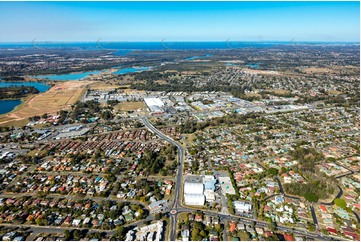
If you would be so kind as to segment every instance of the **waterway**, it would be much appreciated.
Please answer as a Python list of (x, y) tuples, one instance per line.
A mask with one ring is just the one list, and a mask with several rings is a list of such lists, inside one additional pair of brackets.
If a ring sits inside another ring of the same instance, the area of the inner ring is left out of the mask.
[(131, 68), (126, 68), (120, 69), (117, 71), (112, 74), (121, 74), (121, 75), (129, 73), (140, 72), (149, 70), (153, 67), (129, 67)]
[(199, 56), (194, 56), (183, 59), (186, 60), (192, 60), (205, 58), (214, 56), (210, 54), (205, 54), (207, 55)]
[(255, 63), (256, 64), (248, 64), (244, 66), (246, 66), (253, 69), (258, 69), (259, 68), (259, 64)]
[(4, 114), (10, 112), (17, 106), (21, 104), (23, 102), (19, 99), (15, 99), (17, 100), (0, 100), (0, 114)]
[(0, 82), (0, 89), (1, 87), (18, 86), (31, 86), (36, 88), (40, 92), (45, 92), (50, 89), (50, 86), (44, 83), (40, 82)]
[(89, 71), (87, 72), (68, 73), (66, 74), (46, 75), (41, 75), (33, 76), (31, 77), (38, 78), (42, 78), (51, 80), (56, 81), (74, 81), (83, 79), (89, 76), (90, 75), (98, 74), (102, 71)]

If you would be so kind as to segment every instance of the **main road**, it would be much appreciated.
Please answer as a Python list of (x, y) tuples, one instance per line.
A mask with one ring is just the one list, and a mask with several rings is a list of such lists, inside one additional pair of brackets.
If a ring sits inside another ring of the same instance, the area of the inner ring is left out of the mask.
[(169, 236), (170, 241), (175, 241), (176, 239), (177, 221), (177, 217), (178, 209), (182, 208), (180, 195), (182, 185), (183, 167), (184, 158), (185, 152), (184, 148), (178, 143), (171, 138), (167, 136), (160, 131), (151, 124), (147, 118), (143, 117), (139, 119), (143, 122), (143, 123), (149, 130), (157, 135), (162, 139), (172, 144), (177, 147), (178, 151), (178, 166), (175, 185), (175, 193), (174, 200), (170, 207), (173, 211), (173, 214), (171, 211), (170, 216), (170, 218), (172, 226), (171, 225), (170, 232), (170, 238)]

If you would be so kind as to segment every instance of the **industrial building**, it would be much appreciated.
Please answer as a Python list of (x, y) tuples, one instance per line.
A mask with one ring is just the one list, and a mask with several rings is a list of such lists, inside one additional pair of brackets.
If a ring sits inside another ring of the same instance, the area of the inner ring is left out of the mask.
[(185, 181), (184, 189), (184, 193), (187, 194), (203, 194), (204, 188), (204, 187), (202, 183), (186, 182)]
[(144, 101), (151, 112), (157, 112), (155, 113), (163, 112), (163, 109), (164, 105), (163, 101), (158, 98), (144, 98)]
[(184, 196), (185, 204), (188, 205), (196, 206), (200, 206), (204, 205), (205, 201), (205, 197), (203, 193), (204, 192), (204, 188), (203, 184), (198, 182), (186, 181), (184, 184)]
[(203, 206), (205, 202), (205, 196), (202, 194), (185, 194), (184, 199), (185, 199), (185, 203), (186, 205), (195, 206)]

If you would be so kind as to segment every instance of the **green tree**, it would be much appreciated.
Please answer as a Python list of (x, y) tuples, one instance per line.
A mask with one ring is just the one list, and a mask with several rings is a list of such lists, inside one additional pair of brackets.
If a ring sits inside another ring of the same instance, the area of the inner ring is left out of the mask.
[(71, 234), (69, 230), (65, 230), (64, 232), (64, 236), (66, 241), (70, 241), (72, 238)]
[(268, 228), (273, 232), (277, 229), (277, 225), (276, 222), (271, 222), (268, 224)]
[(278, 173), (278, 169), (271, 167), (273, 168), (269, 168), (267, 171), (268, 174), (271, 175), (276, 176)]
[(304, 196), (307, 201), (312, 202), (317, 202), (319, 198), (315, 193), (311, 192), (306, 192)]
[(340, 207), (344, 209), (346, 209), (347, 205), (346, 201), (345, 200), (340, 198), (336, 198), (334, 201), (335, 204)]

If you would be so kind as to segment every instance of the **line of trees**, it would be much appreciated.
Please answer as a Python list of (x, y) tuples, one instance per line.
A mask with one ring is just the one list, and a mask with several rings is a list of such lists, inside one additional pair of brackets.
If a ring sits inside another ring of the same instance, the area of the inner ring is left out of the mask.
[(10, 86), (8, 87), (0, 87), (0, 99), (9, 99), (20, 98), (30, 94), (35, 94), (39, 93), (39, 90), (37, 88), (30, 86)]

